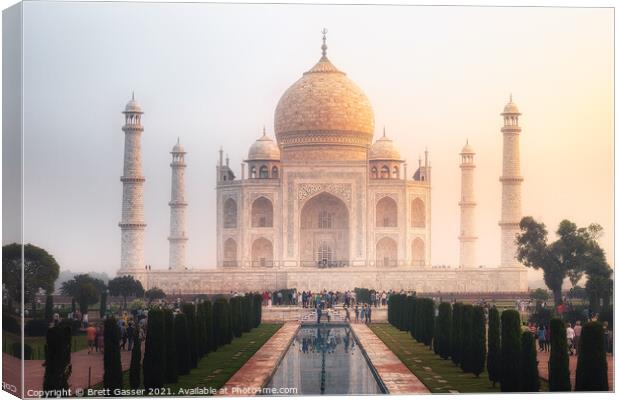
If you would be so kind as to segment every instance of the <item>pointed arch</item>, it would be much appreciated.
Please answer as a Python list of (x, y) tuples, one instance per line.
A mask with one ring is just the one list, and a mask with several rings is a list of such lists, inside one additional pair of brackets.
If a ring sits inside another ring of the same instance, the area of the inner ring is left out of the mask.
[(271, 201), (265, 197), (261, 196), (256, 199), (252, 204), (251, 211), (251, 225), (253, 228), (258, 227), (273, 227), (273, 206)]
[(423, 240), (419, 238), (415, 238), (412, 242), (412, 264), (416, 266), (423, 266), (426, 264), (425, 255), (425, 245)]
[(230, 229), (237, 228), (237, 205), (236, 201), (232, 198), (228, 198), (224, 203), (223, 218), (224, 216), (224, 229)]
[(415, 227), (424, 228), (426, 224), (426, 215), (424, 202), (419, 198), (415, 198), (411, 203), (411, 227)]
[(376, 265), (379, 267), (397, 266), (398, 251), (398, 247), (396, 241), (389, 237), (384, 237), (376, 243)]
[(223, 265), (226, 267), (234, 267), (238, 266), (237, 257), (237, 245), (236, 241), (232, 238), (228, 238), (224, 244), (224, 250)]
[(398, 209), (396, 201), (392, 198), (388, 196), (385, 196), (377, 202), (376, 207), (376, 227), (397, 227), (397, 209)]
[(273, 267), (273, 246), (271, 241), (265, 238), (260, 238), (255, 240), (252, 245), (252, 267)]

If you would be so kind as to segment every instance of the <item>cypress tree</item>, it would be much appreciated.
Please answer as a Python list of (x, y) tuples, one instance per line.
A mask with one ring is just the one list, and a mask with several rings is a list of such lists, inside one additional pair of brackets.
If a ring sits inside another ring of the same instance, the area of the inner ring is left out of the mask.
[(104, 327), (104, 363), (103, 386), (104, 388), (113, 390), (116, 389), (121, 389), (123, 385), (122, 378), (122, 369), (120, 349), (120, 339), (121, 333), (117, 321), (114, 317), (112, 317), (105, 320)]
[(66, 390), (70, 387), (68, 381), (72, 372), (71, 357), (71, 330), (69, 326), (65, 325), (49, 328), (46, 334), (45, 357), (45, 368), (43, 384), (43, 390)]
[(461, 361), (462, 349), (462, 330), (461, 326), (462, 322), (462, 315), (463, 303), (455, 303), (453, 307), (452, 314), (452, 327), (451, 331), (452, 335), (451, 346), (451, 356), (452, 360), (455, 365), (460, 365)]
[(426, 333), (424, 343), (430, 347), (432, 343), (434, 337), (435, 317), (435, 305), (433, 299), (427, 297), (427, 303), (426, 308), (425, 319)]
[(242, 311), (243, 319), (242, 317), (243, 325), (243, 332), (249, 332), (251, 329), (252, 321), (251, 304), (250, 300), (252, 295), (248, 294), (242, 297)]
[(450, 358), (451, 345), (450, 341), (452, 332), (452, 308), (450, 304), (451, 303), (443, 302), (439, 305), (437, 321), (437, 326), (435, 338), (438, 345), (438, 352), (441, 358), (446, 359)]
[(188, 333), (190, 353), (190, 368), (193, 369), (197, 367), (196, 339), (196, 314), (195, 305), (191, 303), (185, 303), (182, 307), (183, 312), (186, 316), (187, 322)]
[(261, 295), (257, 293), (255, 296), (255, 304), (257, 305), (256, 310), (256, 317), (255, 326), (253, 327), (258, 327), (262, 322), (262, 299)]
[(48, 323), (49, 322), (53, 319), (53, 298), (51, 294), (47, 294), (46, 296), (45, 311), (45, 319)]
[(100, 300), (100, 311), (99, 309), (100, 314), (100, 318), (103, 319), (107, 312), (107, 295), (106, 291), (102, 291), (101, 293)]
[(144, 388), (148, 390), (163, 387), (165, 383), (165, 378), (166, 368), (165, 363), (166, 359), (165, 348), (165, 332), (164, 315), (162, 309), (151, 309), (148, 314), (147, 332), (145, 344), (145, 352), (143, 360), (143, 374)]
[(471, 364), (471, 372), (477, 377), (484, 371), (486, 355), (486, 331), (484, 309), (480, 306), (475, 306), (473, 310), (472, 329), (471, 341), (472, 345)]
[(551, 341), (550, 346), (549, 370), (548, 374), (549, 380), (549, 391), (571, 391), (568, 350), (565, 325), (562, 320), (558, 318), (553, 318), (550, 322), (550, 337)]
[(515, 310), (506, 310), (501, 315), (501, 371), (500, 386), (502, 392), (516, 392), (520, 390), (519, 378), (520, 376), (521, 341), (520, 314)]
[(178, 375), (186, 375), (190, 373), (190, 358), (189, 339), (186, 314), (180, 313), (175, 316), (174, 323), (177, 360), (177, 367)]
[(225, 336), (225, 344), (229, 344), (231, 343), (233, 338), (233, 334), (231, 316), (231, 309), (230, 302), (225, 300), (224, 301), (224, 321), (225, 321), (224, 325), (226, 328), (224, 332)]
[(500, 381), (501, 371), (501, 352), (500, 329), (500, 320), (499, 313), (496, 307), (492, 307), (489, 311), (488, 342), (487, 368), (489, 379), (495, 388), (495, 383)]
[(609, 391), (608, 380), (607, 362), (604, 342), (604, 335), (603, 326), (598, 322), (589, 322), (583, 326), (579, 344), (579, 352), (577, 364), (575, 388), (576, 391)]
[(232, 297), (229, 302), (231, 311), (231, 327), (234, 337), (240, 337), (242, 333), (241, 320), (241, 310), (240, 297)]
[(462, 313), (461, 327), (462, 343), (462, 350), (461, 369), (465, 372), (473, 372), (473, 343), (472, 339), (473, 319), (473, 307), (470, 303), (463, 306)]
[(410, 319), (411, 317), (410, 326), (410, 333), (412, 337), (412, 338), (416, 339), (417, 335), (418, 324), (417, 317), (417, 313), (418, 299), (414, 296), (412, 296), (411, 302)]
[(537, 365), (538, 364), (537, 359), (535, 341), (534, 336), (529, 332), (523, 332), (521, 335), (521, 352), (520, 367), (521, 365), (520, 374), (520, 392), (538, 392), (540, 384), (539, 379), (539, 375)]
[(206, 346), (207, 353), (215, 350), (215, 344), (213, 328), (213, 313), (212, 306), (211, 302), (207, 300), (203, 304), (205, 315), (206, 339), (205, 337), (207, 348)]
[(196, 341), (197, 349), (197, 353), (199, 360), (205, 355), (206, 341), (205, 333), (206, 329), (204, 317), (204, 303), (201, 302), (196, 305), (196, 312), (197, 334), (197, 343)]
[(165, 308), (164, 313), (165, 337), (166, 371), (165, 375), (166, 383), (176, 383), (178, 380), (177, 360), (176, 345), (174, 325), (174, 317), (172, 310)]
[(136, 324), (134, 332), (134, 345), (133, 345), (131, 358), (130, 367), (129, 381), (131, 389), (139, 389), (141, 382), (141, 347), (140, 328), (139, 324)]

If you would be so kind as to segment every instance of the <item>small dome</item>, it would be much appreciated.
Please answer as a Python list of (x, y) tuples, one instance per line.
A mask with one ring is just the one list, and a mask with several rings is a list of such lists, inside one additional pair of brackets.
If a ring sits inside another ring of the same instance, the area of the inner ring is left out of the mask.
[(369, 154), (369, 160), (401, 160), (400, 153), (394, 145), (393, 141), (387, 137), (384, 130), (383, 136), (374, 143), (371, 147)]
[(124, 112), (129, 113), (143, 113), (141, 106), (138, 104), (139, 103), (135, 100), (134, 95), (132, 91), (132, 98), (126, 105)]
[(467, 140), (465, 147), (464, 145), (463, 149), (462, 147), (461, 154), (475, 154), (475, 151), (474, 151), (472, 146), (470, 145), (469, 144)]
[(180, 144), (180, 139), (178, 138), (177, 142), (174, 146), (172, 150), (172, 153), (185, 153), (184, 147)]
[(520, 112), (517, 106), (513, 101), (512, 99), (512, 95), (510, 96), (510, 100), (505, 106), (502, 115), (507, 114), (515, 114), (520, 115)]
[(263, 129), (263, 135), (252, 144), (250, 148), (248, 156), (248, 160), (269, 160), (280, 161), (280, 150), (278, 146), (274, 141), (274, 140), (267, 136), (265, 131)]

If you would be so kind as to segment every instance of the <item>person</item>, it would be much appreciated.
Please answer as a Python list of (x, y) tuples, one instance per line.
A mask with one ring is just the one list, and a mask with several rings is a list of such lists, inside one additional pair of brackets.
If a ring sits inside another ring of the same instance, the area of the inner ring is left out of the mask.
[(82, 319), (82, 323), (85, 330), (89, 325), (88, 320), (88, 314), (86, 313), (85, 312)]
[(346, 305), (344, 308), (345, 312), (345, 322), (349, 321), (348, 322), (350, 323), (351, 322), (350, 318), (350, 314), (349, 309)]
[(283, 296), (281, 292), (282, 291), (278, 291), (277, 296), (277, 305), (282, 305), (282, 300)]
[(566, 333), (568, 346), (569, 350), (569, 354), (572, 355), (574, 354), (574, 344), (575, 332), (572, 327), (570, 323), (567, 323)]
[(545, 339), (544, 346), (545, 352), (549, 352), (550, 350), (550, 327), (545, 325), (544, 329), (544, 333)]
[(360, 319), (361, 321), (365, 321), (366, 307), (364, 303), (360, 311)]
[(577, 320), (574, 328), (573, 329), (575, 333), (574, 343), (575, 351), (576, 349), (576, 354), (579, 354), (579, 342), (581, 334), (582, 329), (581, 322), (580, 320)]
[(120, 329), (121, 339), (121, 343), (120, 348), (124, 350), (127, 342), (127, 331), (126, 327), (125, 322), (124, 320), (121, 320)]
[(544, 328), (545, 327), (541, 324), (538, 329), (538, 335), (539, 349), (540, 351), (544, 351), (545, 341)]
[(60, 317), (59, 313), (55, 313), (53, 314), (52, 325), (53, 327), (58, 326), (60, 322)]
[(355, 316), (355, 322), (358, 323), (359, 321), (359, 314), (360, 312), (358, 304), (355, 304), (355, 310), (354, 308)]
[(89, 325), (86, 329), (86, 335), (88, 343), (88, 354), (91, 354), (95, 346), (96, 332), (96, 328), (95, 328), (91, 325)]
[(372, 308), (369, 306), (366, 313), (366, 323), (369, 324), (371, 323), (371, 320)]
[(326, 315), (328, 323), (330, 322), (331, 316), (331, 310), (328, 308), (326, 311)]
[(322, 323), (321, 322), (322, 311), (320, 306), (317, 303), (316, 307), (317, 323), (318, 324)]
[(96, 352), (99, 352), (101, 349), (102, 351), (103, 341), (102, 330), (100, 325), (97, 325), (96, 331), (95, 342), (95, 348)]
[(134, 339), (134, 333), (135, 331), (132, 320), (128, 324), (128, 325), (126, 333), (128, 344), (128, 351), (131, 351), (133, 347)]

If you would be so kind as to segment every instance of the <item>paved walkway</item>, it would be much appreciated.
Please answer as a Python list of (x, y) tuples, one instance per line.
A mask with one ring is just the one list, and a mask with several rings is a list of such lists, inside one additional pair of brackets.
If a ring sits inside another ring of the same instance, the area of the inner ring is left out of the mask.
[(376, 370), (391, 395), (398, 394), (429, 393), (428, 389), (401, 361), (365, 324), (351, 324), (351, 327)]
[[(80, 388), (87, 388), (89, 381), (89, 368), (90, 370), (90, 382), (91, 386), (103, 381), (103, 353), (96, 353), (88, 354), (88, 350), (85, 349), (80, 351), (71, 353), (71, 357), (72, 373), (69, 380), (70, 387), (74, 390)], [(43, 380), (45, 369), (43, 365), (44, 360), (26, 360), (24, 367), (25, 373), (24, 382), (25, 388), (24, 395), (27, 397), (33, 397), (28, 395), (28, 391), (37, 391), (42, 390)], [(20, 380), (21, 370), (21, 360), (3, 352), (3, 373), (5, 381), (10, 382), (18, 382), (16, 386), (18, 387), (17, 393), (21, 393), (21, 384)], [(121, 355), (122, 369), (125, 370), (129, 369), (132, 352), (121, 350)]]
[(267, 384), (269, 379), (277, 367), (284, 354), (288, 348), (299, 327), (299, 322), (286, 322), (232, 377), (231, 377), (219, 391), (220, 394), (234, 396), (253, 395)]
[[(537, 359), (539, 363), (538, 366), (539, 374), (543, 379), (548, 380), (548, 372), (549, 352), (537, 352)], [(607, 353), (608, 375), (609, 390), (613, 392), (614, 383), (613, 360), (613, 355)], [(577, 366), (578, 356), (569, 356), (569, 366), (571, 385), (574, 391), (575, 383), (575, 373)]]

